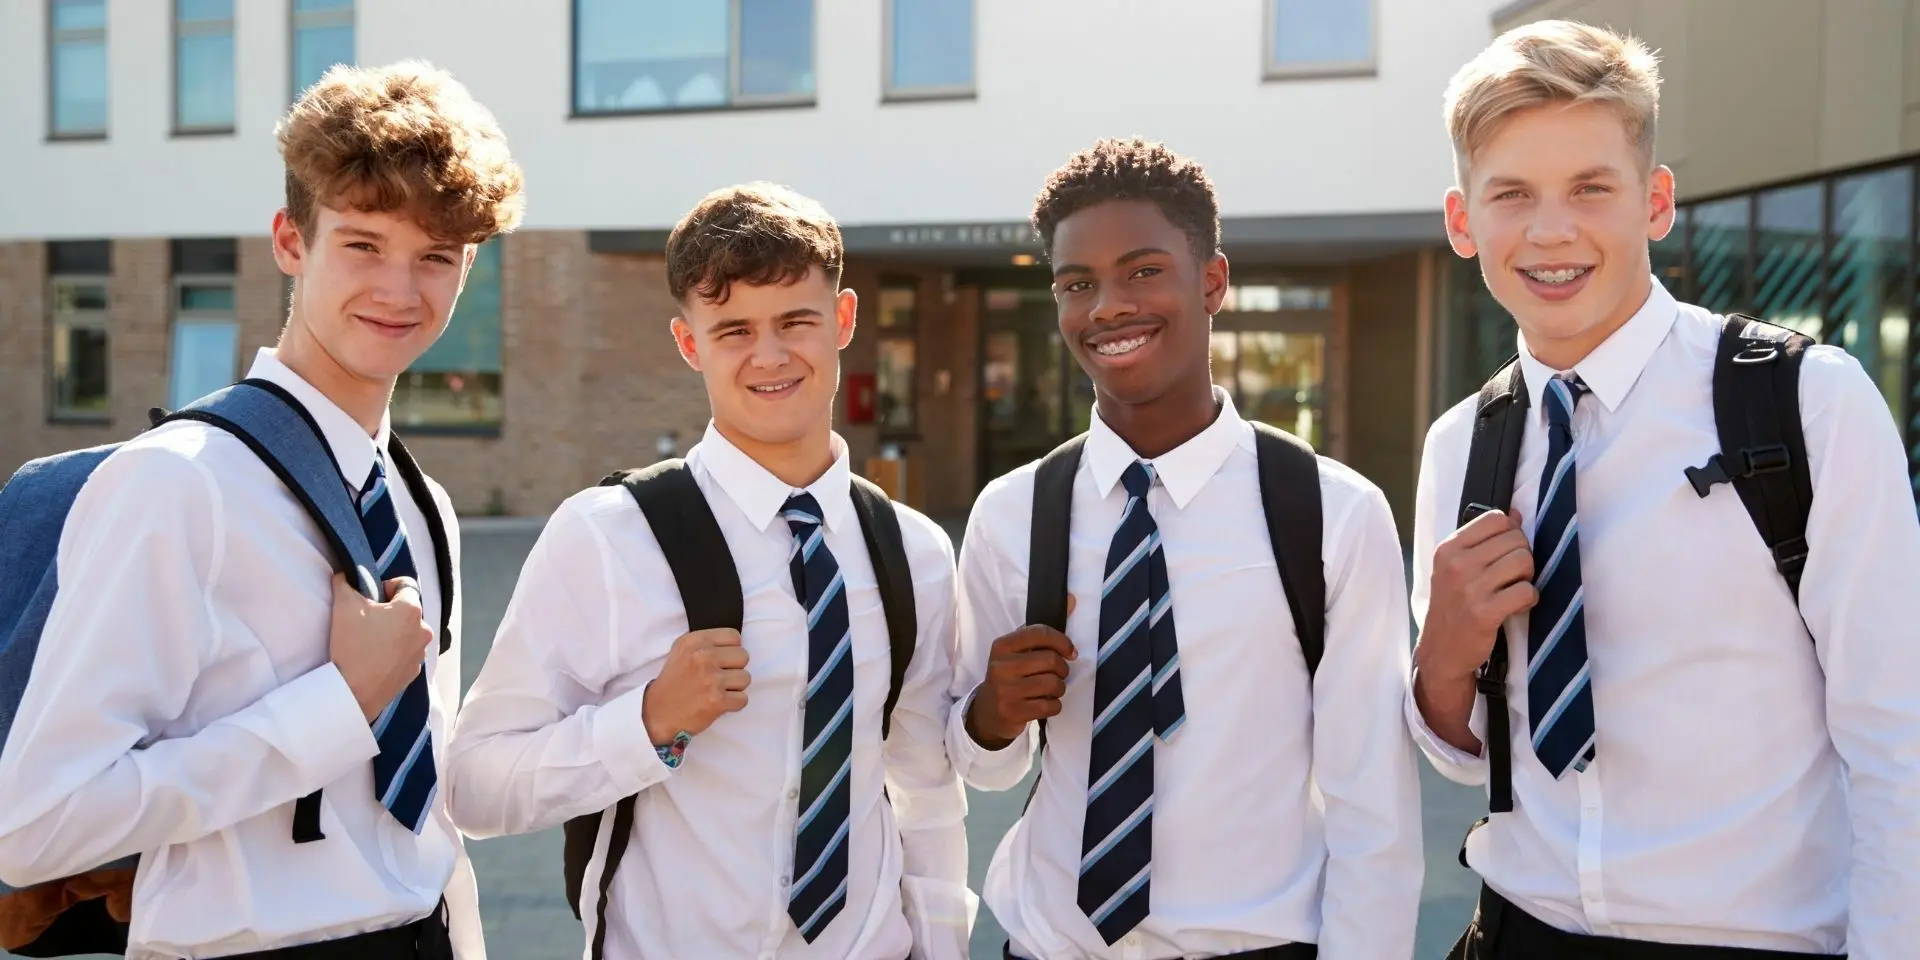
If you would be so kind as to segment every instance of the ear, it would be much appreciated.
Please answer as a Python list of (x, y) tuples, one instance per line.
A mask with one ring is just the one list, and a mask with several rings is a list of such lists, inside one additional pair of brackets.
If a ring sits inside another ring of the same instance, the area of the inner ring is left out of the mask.
[(283, 274), (292, 277), (300, 276), (303, 272), (306, 243), (286, 208), (281, 208), (275, 214), (271, 228), (274, 257), (277, 265)]
[(1444, 200), (1445, 224), (1450, 245), (1457, 255), (1463, 258), (1471, 258), (1477, 255), (1477, 245), (1471, 236), (1467, 200), (1462, 188), (1456, 187), (1448, 189)]
[(680, 355), (690, 368), (697, 372), (702, 370), (696, 348), (693, 328), (685, 318), (677, 316), (670, 321), (670, 331)]
[(1206, 314), (1211, 317), (1220, 310), (1229, 285), (1230, 274), (1228, 261), (1224, 253), (1217, 252), (1202, 265), (1203, 300)]
[(846, 349), (852, 341), (856, 327), (857, 297), (853, 289), (849, 288), (840, 291), (836, 299), (835, 312), (837, 349), (842, 350)]
[(1655, 168), (1649, 178), (1649, 222), (1648, 239), (1657, 242), (1665, 239), (1671, 231), (1676, 221), (1677, 214), (1676, 201), (1676, 186), (1674, 174), (1668, 166), (1660, 165)]

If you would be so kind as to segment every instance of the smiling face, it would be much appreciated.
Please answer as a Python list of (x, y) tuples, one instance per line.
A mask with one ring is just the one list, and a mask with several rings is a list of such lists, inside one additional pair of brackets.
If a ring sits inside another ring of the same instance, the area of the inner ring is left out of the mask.
[(1517, 321), (1534, 356), (1559, 369), (1570, 368), (1632, 317), (1651, 292), (1649, 242), (1664, 238), (1675, 220), (1672, 172), (1662, 166), (1649, 173), (1618, 110), (1603, 104), (1569, 104), (1561, 101), (1513, 112), (1469, 159), (1462, 188), (1451, 190), (1446, 198), (1447, 222), (1452, 247), (1463, 257), (1478, 256), (1488, 290)]
[(332, 397), (339, 389), (355, 393), (379, 390), (382, 406), (395, 381), (444, 332), (473, 257), (473, 245), (433, 237), (404, 214), (318, 207), (310, 237), (305, 237), (284, 209), (274, 220), (275, 258), (283, 272), (295, 278), (292, 306), (279, 349), (283, 360)]
[(824, 269), (816, 266), (794, 282), (764, 284), (732, 283), (718, 303), (691, 293), (671, 328), (682, 357), (703, 376), (717, 430), (745, 452), (765, 464), (772, 449), (822, 441), (831, 431), (833, 405), (839, 377), (839, 352), (850, 343), (855, 329), (856, 299), (852, 290), (838, 290)]
[(1224, 298), (1229, 270), (1222, 254), (1197, 255), (1189, 238), (1151, 201), (1113, 200), (1082, 208), (1057, 223), (1050, 248), (1060, 332), (1068, 348), (1092, 380), (1102, 402), (1134, 406), (1149, 404), (1197, 382), (1209, 382), (1211, 317)]

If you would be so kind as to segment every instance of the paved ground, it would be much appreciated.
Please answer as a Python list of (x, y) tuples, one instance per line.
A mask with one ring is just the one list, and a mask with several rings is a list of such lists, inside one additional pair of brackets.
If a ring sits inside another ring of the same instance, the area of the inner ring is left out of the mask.
[[(582, 954), (582, 930), (563, 900), (559, 829), (539, 834), (468, 843), (477, 870), (489, 955), (496, 960), (576, 960)], [(1456, 847), (1464, 829), (1482, 810), (1484, 796), (1444, 781), (1422, 763), (1428, 868), (1416, 957), (1422, 960), (1440, 959), (1471, 912), (1476, 887), (1470, 874), (1455, 862)], [(522, 563), (538, 532), (531, 524), (480, 521), (466, 528), (463, 547), (465, 658), (463, 677), (470, 683), (480, 668)], [(1027, 785), (1000, 793), (969, 792), (970, 882), (977, 891), (996, 845), (1018, 816)], [(1003, 933), (983, 906), (973, 941), (974, 960), (999, 958)]]

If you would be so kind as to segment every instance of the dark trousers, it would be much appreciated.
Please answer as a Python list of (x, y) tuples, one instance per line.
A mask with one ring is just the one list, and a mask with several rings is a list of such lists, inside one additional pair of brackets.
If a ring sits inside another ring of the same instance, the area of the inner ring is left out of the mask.
[(447, 926), (447, 910), (444, 900), (429, 916), (404, 926), (327, 941), (231, 956), (225, 960), (452, 960), (452, 951)]
[(1671, 944), (1584, 935), (1561, 931), (1539, 920), (1483, 885), (1475, 918), (1448, 956), (1448, 960), (1813, 960), (1817, 955), (1750, 948)]
[[(1294, 943), (1275, 947), (1262, 948), (1251, 951), (1219, 956), (1219, 960), (1317, 960), (1317, 945), (1311, 944)], [(1021, 960), (1011, 950), (1010, 942), (1003, 947), (1003, 957), (1007, 960)]]

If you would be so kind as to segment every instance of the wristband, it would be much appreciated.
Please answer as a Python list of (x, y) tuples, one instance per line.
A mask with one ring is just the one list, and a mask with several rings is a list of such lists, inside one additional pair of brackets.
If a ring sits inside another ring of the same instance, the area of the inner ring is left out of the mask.
[(668, 744), (656, 746), (656, 752), (662, 763), (670, 769), (674, 769), (681, 765), (687, 748), (691, 740), (691, 735), (682, 729), (672, 739)]

